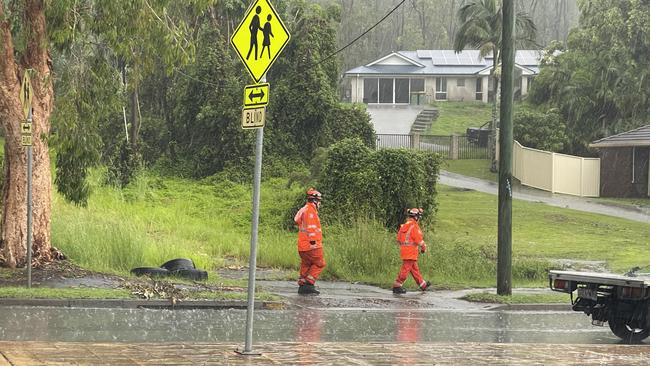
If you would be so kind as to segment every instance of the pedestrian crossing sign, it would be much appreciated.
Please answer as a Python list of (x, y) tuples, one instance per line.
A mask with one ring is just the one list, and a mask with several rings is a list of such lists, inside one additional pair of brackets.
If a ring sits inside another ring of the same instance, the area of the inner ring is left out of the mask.
[(290, 39), (290, 35), (287, 29), (269, 0), (254, 0), (243, 19), (236, 29), (231, 38), (231, 43), (237, 54), (244, 64), (255, 82), (259, 82), (282, 51)]

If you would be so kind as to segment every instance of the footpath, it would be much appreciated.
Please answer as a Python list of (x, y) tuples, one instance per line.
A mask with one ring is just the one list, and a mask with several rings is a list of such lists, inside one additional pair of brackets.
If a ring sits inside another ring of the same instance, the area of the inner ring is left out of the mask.
[(593, 365), (650, 365), (650, 348), (646, 346), (602, 345), (507, 344), (485, 343), (347, 343), (334, 342), (315, 343), (291, 342), (254, 344), (252, 350), (261, 354), (256, 356), (242, 356), (234, 351), (243, 345), (226, 343), (118, 343), (0, 342), (0, 366), (12, 366), (107, 365), (115, 366), (148, 365), (156, 366), (171, 365), (281, 365), (285, 366), (302, 365), (380, 365), (384, 366), (405, 365), (452, 365), (456, 366), (471, 365), (515, 365), (519, 366), (536, 365), (588, 366)]

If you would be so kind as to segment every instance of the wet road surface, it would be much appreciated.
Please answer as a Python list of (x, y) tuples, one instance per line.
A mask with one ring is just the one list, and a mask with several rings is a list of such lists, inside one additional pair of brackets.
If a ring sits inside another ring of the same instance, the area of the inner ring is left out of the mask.
[(242, 356), (233, 351), (241, 347), (241, 343), (108, 343), (0, 342), (0, 366), (81, 365), (258, 365), (280, 365), (284, 366), (303, 365), (383, 365), (387, 366), (438, 365), (514, 365), (518, 366), (539, 365), (585, 366), (596, 365), (650, 365), (650, 348), (643, 346), (609, 345), (572, 345), (562, 344), (540, 345), (478, 343), (376, 343), (336, 343), (280, 342), (253, 344), (253, 351), (261, 353), (257, 356)]
[[(307, 308), (296, 310), (260, 310), (255, 312), (254, 339), (260, 342), (288, 342), (298, 340), (313, 342), (456, 342), (618, 344), (619, 340), (605, 327), (592, 326), (588, 317), (579, 313), (555, 311), (460, 311), (456, 310), (318, 309)], [(231, 309), (215, 310), (91, 309), (47, 307), (4, 307), (0, 323), (0, 341), (44, 341), (139, 342), (235, 342), (243, 339), (247, 311)]]

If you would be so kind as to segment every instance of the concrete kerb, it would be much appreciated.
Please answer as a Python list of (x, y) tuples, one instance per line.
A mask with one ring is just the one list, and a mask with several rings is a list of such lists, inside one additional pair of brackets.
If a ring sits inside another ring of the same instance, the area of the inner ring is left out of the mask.
[[(182, 310), (201, 309), (238, 309), (242, 310), (247, 308), (247, 301), (243, 300), (178, 300), (174, 301), (165, 299), (146, 300), (134, 299), (29, 299), (5, 298), (0, 300), (0, 307), (19, 306), (42, 307), (96, 308), (152, 309)], [(489, 304), (483, 310), (495, 311), (571, 311), (571, 304)], [(255, 310), (286, 310), (296, 307), (289, 303), (281, 301), (255, 301)]]
[[(182, 300), (156, 299), (152, 300), (138, 299), (29, 299), (5, 298), (0, 300), (0, 307), (7, 306), (59, 307), (92, 308), (123, 308), (172, 309), (184, 310), (193, 309), (247, 309), (247, 301), (243, 300)], [(255, 309), (264, 310), (276, 310), (285, 309), (287, 305), (283, 302), (275, 301), (255, 301)]]

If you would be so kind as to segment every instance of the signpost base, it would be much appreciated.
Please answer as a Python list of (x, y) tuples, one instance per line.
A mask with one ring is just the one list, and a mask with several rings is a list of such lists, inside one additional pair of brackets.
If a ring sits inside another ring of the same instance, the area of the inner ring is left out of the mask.
[(251, 350), (249, 351), (245, 351), (244, 349), (238, 348), (235, 351), (236, 354), (247, 356), (260, 356), (263, 354), (260, 352)]

